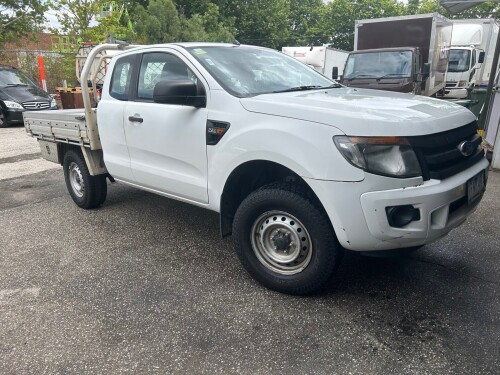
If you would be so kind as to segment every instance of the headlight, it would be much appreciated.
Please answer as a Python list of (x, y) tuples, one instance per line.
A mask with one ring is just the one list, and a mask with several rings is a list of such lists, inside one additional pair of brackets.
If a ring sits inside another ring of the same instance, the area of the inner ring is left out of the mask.
[(57, 105), (55, 98), (52, 98), (50, 103), (50, 107), (56, 107)]
[(365, 137), (337, 136), (333, 138), (337, 147), (346, 160), (355, 166), (371, 173), (385, 176), (403, 178), (416, 177), (422, 175), (421, 169), (415, 153), (405, 138), (395, 137)]
[(7, 108), (16, 109), (23, 109), (22, 105), (16, 102), (10, 101), (4, 101), (4, 103)]

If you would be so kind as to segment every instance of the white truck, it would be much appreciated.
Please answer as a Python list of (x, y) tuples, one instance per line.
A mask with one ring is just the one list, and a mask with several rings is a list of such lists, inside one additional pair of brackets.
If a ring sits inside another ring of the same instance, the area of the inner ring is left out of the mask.
[(282, 52), (312, 67), (319, 72), (329, 78), (337, 79), (337, 77), (342, 75), (343, 68), (349, 54), (348, 52), (327, 46), (315, 46), (313, 47), (282, 47)]
[(497, 38), (499, 30), (499, 26), (494, 19), (465, 19), (463, 20), (453, 20), (453, 29), (446, 81), (445, 98), (463, 99), (467, 98), (471, 89), (475, 87), (481, 87), (486, 88), (492, 70), (492, 66)]
[[(25, 112), (25, 126), (29, 135), (38, 138), (43, 157), (62, 165), (69, 194), (79, 207), (89, 209), (101, 206), (106, 200), (108, 179), (218, 212), (223, 236), (233, 235), (237, 254), (246, 270), (265, 286), (284, 293), (307, 294), (317, 290), (334, 272), (344, 250), (372, 251), (423, 246), (439, 238), (465, 221), (481, 200), (487, 181), (488, 163), (480, 146), (475, 117), (464, 107), (439, 100), (406, 94), (343, 87), (294, 59), (276, 51), (252, 46), (205, 43), (180, 43), (136, 47), (125, 50), (111, 60), (97, 109), (91, 108), (86, 86), (82, 86), (85, 110), (72, 110)], [(121, 46), (102, 45), (95, 48), (90, 55)], [(87, 76), (92, 67), (90, 62), (83, 69), (83, 76)]]

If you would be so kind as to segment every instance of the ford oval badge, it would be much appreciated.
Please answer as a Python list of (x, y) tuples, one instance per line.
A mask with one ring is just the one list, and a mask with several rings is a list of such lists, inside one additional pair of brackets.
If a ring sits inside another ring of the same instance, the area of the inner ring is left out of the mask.
[(462, 155), (467, 157), (468, 156), (472, 155), (472, 154), (474, 151), (474, 146), (472, 142), (468, 141), (462, 141), (458, 146), (458, 148)]

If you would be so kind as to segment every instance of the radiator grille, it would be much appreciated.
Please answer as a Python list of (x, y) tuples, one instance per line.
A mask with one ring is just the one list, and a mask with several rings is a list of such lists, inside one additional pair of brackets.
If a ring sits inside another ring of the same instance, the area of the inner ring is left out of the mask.
[[(424, 136), (410, 137), (408, 138), (416, 153), (421, 166), (424, 180), (435, 179), (441, 180), (452, 176), (470, 167), (484, 158), (484, 151), (481, 147), (482, 139), (477, 133), (477, 124), (474, 120), (474, 122), (452, 130)], [(462, 152), (460, 148), (465, 141), (467, 147), (462, 147)]]
[(26, 102), (22, 103), (23, 107), (30, 110), (39, 110), (46, 109), (50, 108), (50, 104), (49, 102), (37, 101), (28, 101), (30, 102)]

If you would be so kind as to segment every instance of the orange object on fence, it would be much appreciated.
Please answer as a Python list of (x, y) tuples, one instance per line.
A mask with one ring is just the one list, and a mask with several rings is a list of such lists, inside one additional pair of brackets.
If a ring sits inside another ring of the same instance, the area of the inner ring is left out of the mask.
[(43, 90), (47, 91), (47, 85), (45, 77), (45, 73), (43, 57), (42, 55), (38, 55), (38, 64), (40, 80), (40, 86)]

